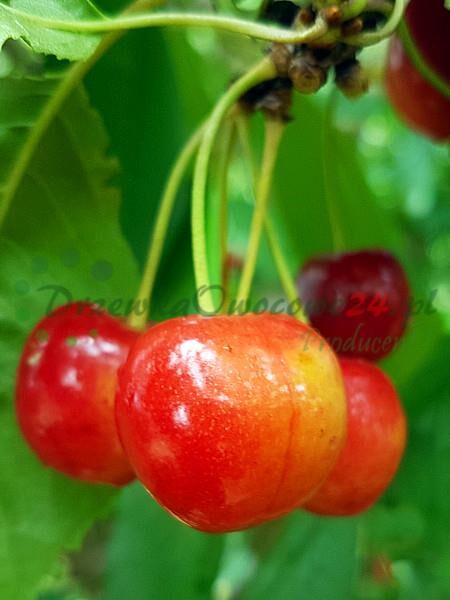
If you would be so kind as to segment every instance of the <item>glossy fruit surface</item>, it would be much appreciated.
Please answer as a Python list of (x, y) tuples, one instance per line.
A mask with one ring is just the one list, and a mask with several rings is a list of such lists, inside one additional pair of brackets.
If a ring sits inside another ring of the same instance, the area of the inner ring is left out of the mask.
[(334, 354), (325, 342), (309, 327), (288, 316), (263, 314), (257, 315), (210, 317), (180, 317), (155, 326), (138, 339), (120, 373), (116, 412), (121, 439), (137, 476), (148, 490), (167, 510), (192, 527), (209, 532), (222, 532), (242, 529), (286, 513), (298, 506), (326, 477), (337, 458), (345, 436), (346, 406), (341, 372)]
[(341, 364), (343, 373), (348, 405), (348, 427), (346, 441), (339, 458), (326, 481), (306, 504), (304, 508), (317, 514), (340, 516), (356, 514), (365, 510), (376, 501), (388, 486), (395, 474), (404, 451), (406, 435), (406, 421), (400, 401), (394, 387), (386, 375), (375, 365), (359, 359), (342, 359)]
[(75, 478), (93, 482), (121, 485), (131, 481), (133, 474), (120, 443), (115, 424), (114, 403), (117, 381), (117, 370), (126, 358), (131, 344), (138, 334), (128, 329), (122, 322), (90, 304), (84, 303), (75, 303), (61, 307), (38, 323), (26, 341), (17, 374), (16, 409), (21, 430), (28, 443), (44, 464)]
[(409, 306), (409, 286), (402, 266), (390, 253), (380, 250), (364, 250), (362, 251), (316, 257), (308, 261), (301, 270), (298, 281), (299, 293), (312, 324), (329, 342), (337, 353), (342, 355), (366, 358), (370, 360), (378, 360), (391, 352), (404, 332)]
[(390, 101), (402, 119), (411, 127), (436, 140), (447, 140), (450, 136), (450, 100), (446, 98), (420, 75), (412, 64), (405, 50), (401, 41), (398, 37), (394, 37), (391, 42), (385, 79), (385, 85)]

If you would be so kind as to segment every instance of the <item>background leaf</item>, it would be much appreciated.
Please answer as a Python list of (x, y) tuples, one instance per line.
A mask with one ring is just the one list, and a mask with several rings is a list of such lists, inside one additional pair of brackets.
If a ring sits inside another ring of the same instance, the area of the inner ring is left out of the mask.
[(119, 509), (118, 520), (110, 546), (108, 567), (106, 573), (107, 582), (105, 600), (120, 600), (127, 596), (131, 597), (135, 600), (146, 600), (151, 597), (158, 598), (183, 598), (187, 600), (205, 600), (211, 597), (211, 589), (220, 562), (224, 536), (205, 534), (193, 530), (178, 522), (162, 510), (141, 487), (136, 485), (129, 488), (123, 495)]
[(356, 519), (319, 519), (298, 511), (283, 522), (280, 538), (267, 555), (262, 558), (254, 578), (243, 593), (244, 600), (253, 600), (269, 597), (279, 597), (287, 600), (300, 598), (306, 593), (308, 597), (326, 600), (334, 600), (338, 598), (349, 598), (352, 591), (356, 569)]
[[(6, 40), (11, 39), (24, 39), (36, 52), (55, 55), (58, 59), (79, 60), (88, 58), (95, 49), (100, 39), (100, 36), (63, 32), (43, 28), (33, 21), (33, 15), (61, 20), (93, 19), (101, 17), (100, 13), (89, 0), (10, 0), (9, 4), (0, 3), (0, 50)], [(23, 12), (23, 16), (8, 10), (8, 6)]]
[(20, 175), (18, 171), (26, 160), (29, 152), (30, 143), (34, 143), (35, 127), (44, 107), (51, 100), (60, 77), (33, 77), (27, 76), (19, 78), (12, 75), (6, 78), (1, 79), (0, 96), (0, 206), (2, 215), (8, 208), (11, 199), (20, 181)]

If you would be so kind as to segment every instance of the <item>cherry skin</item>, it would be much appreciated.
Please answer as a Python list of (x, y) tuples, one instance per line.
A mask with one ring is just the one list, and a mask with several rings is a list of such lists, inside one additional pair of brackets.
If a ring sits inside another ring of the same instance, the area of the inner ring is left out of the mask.
[(404, 332), (409, 308), (409, 285), (402, 266), (391, 254), (385, 251), (372, 249), (362, 251), (315, 257), (307, 262), (301, 270), (298, 281), (299, 293), (312, 324), (328, 341), (337, 353), (342, 355), (365, 358), (369, 360), (378, 360), (391, 352)]
[(358, 514), (374, 504), (390, 483), (395, 474), (404, 451), (406, 435), (406, 421), (400, 401), (394, 387), (388, 378), (375, 364), (359, 359), (341, 359), (348, 406), (348, 423), (347, 438), (338, 460), (325, 482), (304, 506), (308, 511), (322, 515), (343, 516)]
[(341, 372), (336, 357), (325, 341), (309, 327), (288, 316), (261, 314), (240, 316), (180, 317), (155, 326), (142, 335), (133, 346), (125, 365), (120, 369), (116, 409), (119, 432), (125, 449), (138, 478), (157, 501), (178, 519), (197, 529), (209, 532), (224, 532), (243, 529), (287, 513), (295, 508), (320, 485), (336, 461), (345, 437), (346, 421), (346, 404)]
[(61, 307), (40, 321), (27, 339), (18, 369), (16, 396), (16, 411), (22, 433), (29, 445), (44, 464), (72, 477), (90, 482), (124, 485), (133, 479), (134, 475), (121, 446), (115, 423), (114, 406), (118, 368), (124, 361), (131, 345), (138, 336), (137, 332), (130, 330), (119, 320), (102, 311), (94, 305), (86, 303), (74, 303)]
[(397, 113), (410, 127), (438, 141), (444, 141), (450, 138), (450, 100), (441, 94), (417, 72), (410, 60), (400, 39), (394, 36), (391, 41), (385, 78), (385, 87), (390, 100)]

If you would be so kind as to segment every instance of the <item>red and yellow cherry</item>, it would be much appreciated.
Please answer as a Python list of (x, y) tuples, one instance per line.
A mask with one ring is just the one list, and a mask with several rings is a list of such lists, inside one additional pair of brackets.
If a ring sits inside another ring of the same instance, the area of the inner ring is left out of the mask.
[(86, 303), (72, 303), (58, 309), (40, 321), (26, 341), (18, 370), (16, 394), (16, 407), (19, 424), (23, 435), (31, 448), (44, 464), (72, 477), (90, 482), (124, 485), (135, 477), (120, 444), (115, 422), (114, 407), (118, 368), (124, 361), (131, 346), (138, 334), (128, 328), (119, 320), (102, 311), (94, 305)]
[(122, 443), (139, 480), (161, 505), (180, 520), (197, 529), (209, 532), (225, 532), (246, 528), (287, 513), (297, 507), (322, 483), (336, 461), (345, 437), (346, 421), (346, 404), (341, 372), (335, 355), (323, 339), (309, 327), (288, 316), (263, 314), (257, 315), (176, 318), (152, 327), (137, 340), (119, 374), (116, 415)]
[(391, 352), (404, 332), (409, 308), (409, 286), (404, 270), (396, 258), (386, 251), (372, 249), (355, 252), (315, 257), (307, 262), (301, 270), (298, 281), (299, 293), (312, 325), (327, 339), (337, 353), (342, 355), (365, 358), (369, 360), (378, 360)]
[(303, 507), (317, 514), (337, 516), (354, 515), (363, 511), (375, 503), (394, 477), (404, 451), (406, 435), (406, 422), (403, 410), (394, 386), (386, 375), (374, 364), (358, 359), (341, 359), (341, 363), (348, 406), (347, 438), (338, 460), (325, 482)]
[[(385, 83), (389, 99), (400, 116), (413, 128), (437, 140), (447, 140), (450, 136), (450, 99), (443, 95), (417, 71), (400, 39), (395, 36), (391, 42), (388, 58)], [(450, 11), (445, 8), (442, 0), (410, 0), (405, 13), (406, 25), (417, 49), (428, 66), (438, 74), (444, 82), (450, 84), (450, 64), (448, 60), (450, 53), (450, 37), (448, 33), (450, 26)]]

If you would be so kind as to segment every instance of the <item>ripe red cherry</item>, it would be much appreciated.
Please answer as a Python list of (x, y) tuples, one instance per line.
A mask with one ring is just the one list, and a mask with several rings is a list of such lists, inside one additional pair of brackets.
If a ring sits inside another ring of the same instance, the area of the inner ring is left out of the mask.
[(119, 432), (125, 449), (138, 478), (159, 503), (179, 519), (193, 527), (207, 532), (225, 532), (249, 527), (294, 510), (322, 482), (337, 459), (345, 436), (346, 420), (346, 405), (340, 368), (332, 350), (312, 329), (291, 317), (266, 314), (204, 318), (198, 316), (177, 318), (155, 326), (137, 340), (120, 372), (116, 409)]
[[(450, 100), (444, 96), (422, 77), (414, 67), (399, 37), (394, 37), (391, 42), (386, 73), (386, 89), (391, 102), (401, 117), (413, 128), (437, 140), (445, 140), (450, 138)], [(427, 65), (432, 69), (446, 82), (450, 84), (450, 65), (448, 59), (450, 52), (450, 37), (448, 33), (450, 26), (450, 11), (445, 8), (442, 0), (410, 0), (405, 15), (406, 24), (417, 48)]]
[(120, 321), (88, 303), (73, 303), (60, 308), (39, 322), (26, 341), (18, 370), (16, 396), (16, 409), (21, 430), (27, 442), (43, 463), (77, 479), (93, 482), (122, 485), (130, 481), (134, 476), (121, 446), (115, 425), (114, 404), (117, 381), (117, 370), (126, 358), (130, 346), (139, 334), (130, 330)]
[(336, 352), (342, 355), (377, 360), (387, 355), (391, 351), (404, 332), (409, 305), (409, 287), (403, 268), (390, 253), (380, 250), (365, 250), (356, 252), (319, 256), (308, 261), (301, 270), (298, 281), (300, 296), (313, 326), (326, 338)]
[(344, 378), (348, 407), (348, 423), (347, 438), (338, 460), (325, 482), (304, 506), (309, 511), (320, 514), (338, 516), (352, 515), (362, 512), (374, 503), (389, 485), (397, 469), (404, 451), (406, 434), (406, 423), (402, 407), (395, 389), (386, 375), (375, 365), (362, 360), (350, 359), (342, 359), (341, 364)]

